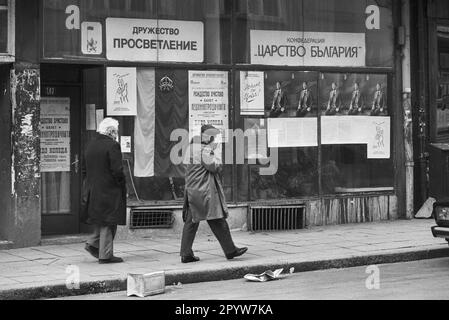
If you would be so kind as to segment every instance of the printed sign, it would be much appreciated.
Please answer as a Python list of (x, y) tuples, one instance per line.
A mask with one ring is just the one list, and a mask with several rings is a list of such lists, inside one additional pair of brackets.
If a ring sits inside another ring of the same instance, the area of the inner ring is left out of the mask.
[(106, 18), (106, 44), (107, 50), (106, 55), (108, 60), (130, 61), (169, 62), (203, 62), (204, 58), (204, 27), (202, 22), (198, 21), (187, 21), (165, 20), (109, 18)]
[(224, 71), (189, 71), (189, 129), (190, 137), (201, 134), (201, 126), (205, 124), (209, 124), (221, 130), (223, 142), (226, 141), (226, 132), (228, 128), (228, 72)]
[(369, 121), (369, 132), (367, 148), (367, 159), (390, 159), (390, 117), (371, 117)]
[(124, 153), (131, 153), (131, 136), (121, 136), (120, 138), (121, 152)]
[(240, 71), (240, 101), (241, 115), (264, 115), (264, 72)]
[(42, 172), (70, 172), (70, 98), (41, 97), (40, 126), (40, 138), (41, 160), (40, 168)]
[(83, 54), (88, 55), (99, 55), (103, 53), (102, 27), (101, 23), (97, 22), (81, 22), (81, 49)]
[(365, 33), (341, 33), (319, 32), (274, 31), (260, 30), (250, 30), (251, 60), (251, 64), (301, 66), (364, 67), (366, 63), (365, 58), (366, 54)]
[(119, 68), (111, 67), (107, 69), (107, 112), (108, 116), (135, 116), (137, 113), (137, 98), (136, 75), (136, 68)]

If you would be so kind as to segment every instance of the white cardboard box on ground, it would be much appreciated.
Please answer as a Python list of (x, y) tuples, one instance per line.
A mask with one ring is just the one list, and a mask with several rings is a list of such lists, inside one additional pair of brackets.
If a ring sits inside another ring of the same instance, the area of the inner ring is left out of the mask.
[(163, 271), (144, 274), (128, 274), (127, 281), (127, 296), (133, 296), (144, 297), (152, 295), (160, 294), (165, 292), (165, 272)]

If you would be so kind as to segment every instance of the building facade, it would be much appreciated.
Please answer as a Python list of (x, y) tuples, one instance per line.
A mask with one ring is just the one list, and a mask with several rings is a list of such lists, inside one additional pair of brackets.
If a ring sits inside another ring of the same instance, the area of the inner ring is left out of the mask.
[[(121, 237), (178, 232), (182, 226), (181, 214), (185, 167), (177, 159), (183, 158), (180, 142), (189, 140), (207, 122), (223, 131), (224, 186), (230, 209), (230, 227), (254, 230), (298, 228), (305, 226), (366, 222), (413, 217), (414, 212), (413, 193), (422, 192), (413, 180), (420, 160), (414, 154), (412, 124), (416, 125), (415, 78), (410, 64), (417, 63), (415, 29), (410, 28), (411, 18), (421, 19), (418, 8), (424, 1), (294, 0), (163, 0), (41, 0), (29, 5), (25, 0), (0, 1), (0, 13), (9, 16), (6, 40), (0, 39), (1, 62), (0, 75), (6, 89), (0, 102), (2, 122), (0, 169), (4, 178), (0, 183), (1, 206), (7, 209), (0, 214), (0, 237), (18, 246), (37, 245), (43, 236), (87, 233), (90, 228), (80, 222), (81, 164), (85, 145), (94, 135), (98, 122), (109, 115), (120, 120), (120, 138), (128, 189), (129, 225), (119, 231)], [(5, 35), (3, 24), (0, 35)]]

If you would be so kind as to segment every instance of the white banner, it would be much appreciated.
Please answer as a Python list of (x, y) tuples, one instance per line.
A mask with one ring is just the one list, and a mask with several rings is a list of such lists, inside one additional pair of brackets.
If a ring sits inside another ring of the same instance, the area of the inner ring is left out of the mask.
[(240, 105), (241, 115), (264, 115), (264, 72), (240, 71)]
[(229, 126), (228, 113), (229, 109), (228, 98), (228, 71), (189, 71), (189, 131), (190, 137), (201, 134), (201, 126), (205, 124), (212, 125), (221, 131), (223, 141), (227, 141), (226, 136), (227, 130)]
[(266, 30), (250, 30), (251, 60), (251, 64), (274, 65), (303, 66), (358, 67), (364, 67), (366, 63), (365, 58), (366, 54), (365, 33), (341, 33), (319, 32), (274, 31)]
[(203, 22), (197, 21), (162, 20), (148, 19), (140, 19), (106, 18), (106, 55), (108, 60), (152, 62), (203, 62), (204, 58), (204, 31)]
[(70, 98), (65, 98), (41, 97), (40, 124), (40, 138), (41, 160), (40, 166), (41, 172), (70, 172)]
[(137, 113), (137, 103), (136, 72), (136, 68), (123, 68), (109, 67), (107, 70), (107, 116), (135, 116)]
[(317, 119), (317, 118), (268, 118), (268, 147), (273, 148), (307, 147), (313, 147), (318, 146)]

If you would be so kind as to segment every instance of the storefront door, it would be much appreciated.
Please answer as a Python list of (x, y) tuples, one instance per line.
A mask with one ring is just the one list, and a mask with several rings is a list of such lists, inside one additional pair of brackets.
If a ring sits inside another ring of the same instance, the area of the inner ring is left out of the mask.
[(42, 220), (42, 235), (73, 234), (80, 232), (79, 220), (80, 186), (81, 167), (80, 154), (80, 132), (81, 88), (76, 86), (53, 86), (44, 84), (42, 88), (41, 109), (41, 173), (42, 179), (41, 198)]

